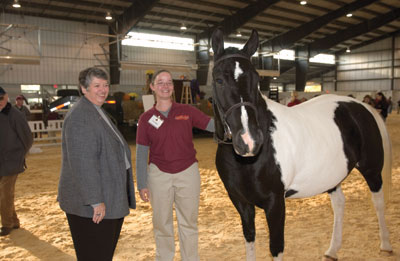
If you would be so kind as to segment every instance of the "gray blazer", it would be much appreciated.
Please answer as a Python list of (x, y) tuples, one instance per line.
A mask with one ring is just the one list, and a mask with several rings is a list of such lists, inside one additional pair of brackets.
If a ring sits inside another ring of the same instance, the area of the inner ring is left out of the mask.
[[(110, 127), (105, 121), (91, 102), (84, 97), (82, 97), (67, 114), (64, 122), (62, 134), (62, 166), (59, 184), (58, 195), (58, 199), (61, 209), (67, 213), (89, 218), (93, 217), (93, 209), (91, 205), (103, 202), (106, 207), (106, 212), (105, 219), (114, 219), (121, 218), (129, 214), (129, 208), (135, 208), (136, 206), (134, 186), (132, 172), (132, 168), (126, 169), (124, 149), (131, 165), (131, 154), (129, 146), (122, 137), (123, 144)], [(116, 131), (120, 134), (114, 125)]]

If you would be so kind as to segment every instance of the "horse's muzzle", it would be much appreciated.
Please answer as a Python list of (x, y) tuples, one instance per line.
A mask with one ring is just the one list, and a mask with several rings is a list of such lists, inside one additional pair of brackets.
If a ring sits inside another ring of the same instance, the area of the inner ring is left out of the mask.
[(264, 137), (262, 132), (260, 129), (256, 129), (255, 134), (251, 135), (251, 133), (242, 131), (237, 132), (233, 139), (233, 145), (235, 152), (239, 155), (243, 157), (249, 157), (256, 156), (260, 150), (262, 146), (264, 141)]

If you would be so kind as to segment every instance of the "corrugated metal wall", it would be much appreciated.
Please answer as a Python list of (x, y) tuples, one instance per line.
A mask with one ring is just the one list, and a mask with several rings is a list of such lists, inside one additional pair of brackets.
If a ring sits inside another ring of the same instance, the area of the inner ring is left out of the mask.
[[(87, 67), (102, 64), (95, 58), (94, 54), (103, 52), (99, 44), (107, 42), (108, 38), (99, 34), (107, 34), (108, 30), (107, 26), (103, 26), (39, 18), (26, 16), (22, 17), (13, 15), (3, 14), (0, 20), (8, 24), (39, 26), (40, 30), (25, 28), (19, 28), (8, 31), (19, 36), (9, 40), (1, 46), (11, 50), (11, 53), (2, 49), (0, 54), (38, 56), (41, 54), (40, 65), (26, 65), (22, 64), (4, 65), (0, 65), (0, 83), (15, 84), (77, 84), (77, 80), (79, 71)], [(40, 46), (38, 39), (39, 32), (40, 34)], [(105, 55), (101, 59), (105, 60)]]
[[(107, 26), (32, 17), (27, 16), (23, 17), (5, 14), (0, 14), (0, 22), (6, 24), (28, 25), (39, 27), (41, 31), (23, 28), (10, 30), (7, 34), (13, 34), (13, 38), (0, 46), (11, 50), (10, 53), (0, 47), (0, 55), (14, 55), (37, 56), (41, 54), (40, 65), (26, 65), (20, 64), (0, 65), (0, 84), (17, 87), (21, 84), (41, 84), (76, 85), (79, 72), (83, 69), (92, 66), (108, 65), (108, 59), (99, 45), (108, 42), (108, 30)], [(122, 55), (121, 60), (153, 64), (196, 64), (196, 58), (194, 52), (138, 47), (122, 46)], [(149, 68), (121, 71), (121, 78), (119, 86), (112, 88), (112, 91), (136, 92), (140, 94), (146, 85), (146, 70), (153, 69), (150, 65)], [(196, 78), (196, 70), (170, 70), (174, 78), (178, 79), (183, 75), (190, 79)], [(40, 51), (38, 38), (40, 32)], [(108, 50), (108, 45), (103, 46)], [(108, 70), (107, 66), (103, 68)], [(5, 26), (0, 29), (4, 30)]]
[[(395, 79), (392, 87), (392, 70), (394, 73), (394, 78), (400, 77), (400, 69), (398, 68), (392, 67), (393, 60), (392, 58), (393, 54), (392, 43), (394, 38), (388, 38), (383, 40), (361, 48), (354, 50), (339, 57), (339, 64), (337, 70), (337, 91), (375, 91), (379, 90), (384, 91), (400, 90), (399, 79)], [(399, 47), (400, 45), (400, 37), (396, 37), (395, 39), (394, 66), (399, 65), (400, 53)]]

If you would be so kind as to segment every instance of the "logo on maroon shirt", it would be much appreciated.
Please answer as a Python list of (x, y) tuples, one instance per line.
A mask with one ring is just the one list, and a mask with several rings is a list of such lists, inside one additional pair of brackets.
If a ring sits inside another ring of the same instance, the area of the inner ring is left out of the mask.
[(176, 117), (175, 115), (175, 120), (188, 120), (189, 118), (189, 116), (187, 115), (177, 115)]

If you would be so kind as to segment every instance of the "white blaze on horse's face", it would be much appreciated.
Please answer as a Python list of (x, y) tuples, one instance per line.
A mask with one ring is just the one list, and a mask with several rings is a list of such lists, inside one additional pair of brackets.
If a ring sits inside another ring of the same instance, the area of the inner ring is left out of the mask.
[(238, 61), (234, 62), (236, 63), (235, 67), (234, 76), (235, 81), (237, 82), (241, 74), (243, 74), (243, 70), (240, 67), (240, 65)]
[[(241, 137), (244, 143), (248, 146), (249, 152), (245, 155), (242, 156), (254, 156), (253, 152), (254, 146), (254, 141), (250, 133), (248, 125), (248, 116), (246, 108), (242, 104), (241, 109), (241, 121), (243, 128), (243, 134), (241, 134)], [(241, 96), (241, 102), (243, 102), (243, 98)]]

